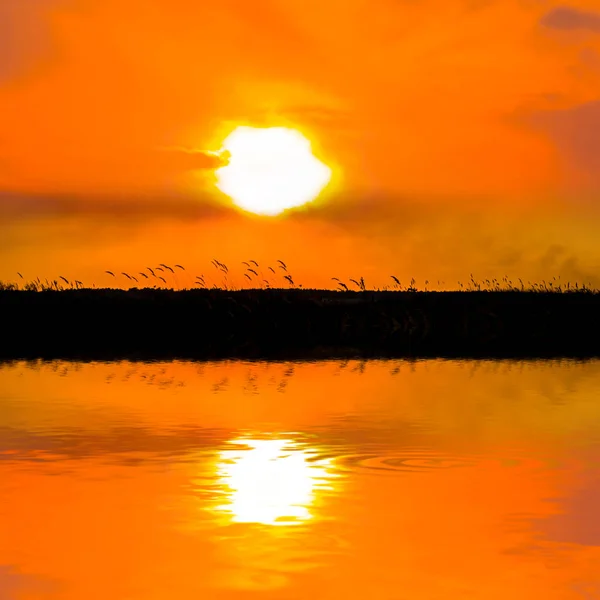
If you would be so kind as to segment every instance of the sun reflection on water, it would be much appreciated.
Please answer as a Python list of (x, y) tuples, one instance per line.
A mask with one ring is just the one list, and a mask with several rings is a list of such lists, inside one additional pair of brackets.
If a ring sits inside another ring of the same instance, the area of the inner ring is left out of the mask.
[(315, 451), (291, 439), (262, 439), (238, 438), (229, 442), (231, 447), (219, 453), (217, 472), (226, 501), (215, 507), (217, 511), (228, 516), (231, 521), (239, 523), (256, 523), (275, 526), (296, 525), (314, 518), (313, 510), (321, 493), (332, 489), (335, 476), (332, 470), (332, 459), (318, 459)]

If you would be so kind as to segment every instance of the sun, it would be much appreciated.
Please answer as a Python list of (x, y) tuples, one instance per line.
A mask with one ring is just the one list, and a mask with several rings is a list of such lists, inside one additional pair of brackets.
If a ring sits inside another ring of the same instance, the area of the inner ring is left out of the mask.
[(229, 160), (228, 164), (216, 170), (217, 188), (232, 199), (236, 205), (244, 210), (261, 215), (274, 216), (288, 209), (300, 206), (315, 199), (331, 179), (332, 170), (312, 154), (311, 142), (297, 130), (284, 127), (257, 128), (246, 126), (239, 126), (223, 142), (222, 151), (227, 153)]

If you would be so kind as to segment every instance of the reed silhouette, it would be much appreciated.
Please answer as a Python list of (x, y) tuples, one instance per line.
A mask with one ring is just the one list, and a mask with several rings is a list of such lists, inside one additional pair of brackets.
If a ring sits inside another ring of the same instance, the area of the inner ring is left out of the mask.
[[(336, 290), (301, 289), (282, 260), (264, 269), (256, 260), (243, 261), (245, 269), (237, 279), (227, 265), (215, 259), (212, 274), (192, 275), (183, 266), (162, 264), (137, 271), (139, 278), (118, 269), (105, 270), (112, 279), (146, 284), (144, 288), (97, 288), (61, 275), (56, 279), (26, 281), (22, 274), (18, 283), (0, 283), (0, 313), (4, 320), (0, 351), (2, 358), (146, 356), (151, 357), (241, 357), (354, 355), (377, 356), (600, 356), (600, 293), (586, 285), (562, 283), (559, 278), (539, 283), (495, 279), (478, 282), (474, 278), (450, 291), (433, 291), (418, 288), (414, 279), (405, 285), (395, 276), (390, 276), (390, 287), (368, 289), (363, 276), (344, 280), (332, 277)], [(188, 288), (175, 289), (177, 275), (188, 275)], [(250, 286), (242, 289), (238, 281)]]

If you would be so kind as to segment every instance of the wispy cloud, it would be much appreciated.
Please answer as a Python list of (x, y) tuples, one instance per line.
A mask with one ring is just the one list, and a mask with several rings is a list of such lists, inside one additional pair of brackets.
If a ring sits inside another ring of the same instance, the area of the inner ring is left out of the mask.
[(77, 153), (71, 149), (57, 148), (49, 159), (55, 161), (53, 170), (49, 172), (39, 153), (33, 153), (25, 159), (30, 168), (24, 173), (21, 165), (17, 165), (17, 160), (10, 156), (9, 150), (0, 149), (0, 193), (5, 193), (0, 202), (8, 202), (10, 198), (6, 193), (11, 190), (20, 191), (19, 197), (30, 195), (37, 197), (53, 195), (51, 191), (44, 194), (44, 186), (50, 186), (59, 173), (64, 194), (82, 195), (80, 190), (85, 189), (88, 196), (104, 192), (114, 194), (116, 200), (128, 192), (155, 194), (164, 191), (166, 185), (170, 186), (170, 191), (176, 196), (178, 184), (195, 171), (209, 171), (227, 165), (228, 154), (182, 148), (161, 148), (153, 150), (136, 147), (118, 147), (116, 143), (112, 153), (95, 154), (95, 148), (81, 147)]
[(553, 9), (544, 15), (541, 20), (542, 25), (549, 28), (568, 31), (575, 30), (585, 30), (595, 32), (600, 32), (600, 12), (585, 11), (565, 6), (561, 6)]
[(188, 221), (204, 219), (226, 214), (230, 211), (227, 206), (217, 203), (214, 198), (203, 195), (192, 198), (188, 195), (180, 195), (172, 193), (168, 195), (148, 194), (128, 194), (90, 195), (82, 196), (78, 194), (68, 195), (33, 195), (0, 193), (0, 219), (6, 223), (51, 217), (73, 217), (95, 219), (126, 219), (127, 224), (139, 221), (149, 221), (157, 219), (182, 219)]
[(229, 160), (229, 156), (227, 152), (217, 152), (203, 151), (191, 149), (173, 147), (158, 150), (154, 157), (154, 161), (165, 170), (184, 171), (188, 171), (208, 169), (216, 169), (226, 165)]
[(28, 592), (32, 594), (39, 593), (45, 595), (56, 591), (57, 587), (54, 581), (39, 576), (20, 573), (20, 570), (10, 565), (0, 565), (0, 597), (5, 600), (17, 599)]
[(25, 71), (39, 61), (46, 60), (53, 49), (52, 34), (47, 17), (47, 11), (62, 4), (66, 0), (3, 0), (0, 4), (0, 80), (21, 75)]
[(554, 141), (559, 152), (564, 155), (573, 170), (583, 175), (587, 183), (595, 187), (600, 187), (600, 137), (596, 134), (600, 129), (600, 99), (577, 105), (571, 108), (560, 110), (542, 111), (533, 116), (532, 121), (546, 131)]

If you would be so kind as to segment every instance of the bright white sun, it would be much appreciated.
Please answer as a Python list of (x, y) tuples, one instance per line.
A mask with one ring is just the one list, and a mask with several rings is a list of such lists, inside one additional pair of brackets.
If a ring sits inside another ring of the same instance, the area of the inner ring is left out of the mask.
[(221, 149), (229, 154), (229, 164), (216, 170), (217, 188), (233, 199), (235, 204), (246, 211), (269, 216), (276, 215), (287, 209), (299, 206), (315, 199), (331, 179), (332, 170), (313, 155), (310, 142), (299, 131), (283, 127), (261, 128), (242, 126), (235, 129), (225, 140)]

